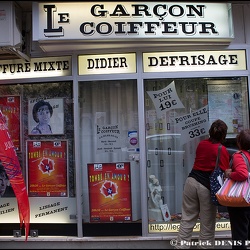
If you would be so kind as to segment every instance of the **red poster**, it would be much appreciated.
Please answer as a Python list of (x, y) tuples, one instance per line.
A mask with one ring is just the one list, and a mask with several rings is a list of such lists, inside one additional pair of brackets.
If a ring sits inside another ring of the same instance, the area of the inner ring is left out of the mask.
[(0, 97), (0, 110), (2, 111), (3, 117), (5, 120), (13, 143), (16, 151), (20, 151), (20, 96), (4, 96)]
[(28, 168), (28, 192), (29, 196), (36, 197), (67, 197), (67, 141), (27, 141)]
[(88, 170), (90, 209), (90, 222), (108, 222), (127, 221), (131, 221), (132, 214), (131, 201), (131, 194), (130, 171), (130, 163), (99, 163), (97, 164), (88, 164)]

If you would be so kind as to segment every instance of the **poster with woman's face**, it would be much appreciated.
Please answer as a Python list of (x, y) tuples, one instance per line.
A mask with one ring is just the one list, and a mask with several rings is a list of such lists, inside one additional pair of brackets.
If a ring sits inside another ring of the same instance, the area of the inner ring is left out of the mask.
[(28, 121), (28, 127), (30, 135), (48, 135), (53, 134), (55, 135), (64, 134), (64, 117), (63, 98), (59, 98), (45, 99), (34, 98), (28, 100), (28, 114), (29, 112)]

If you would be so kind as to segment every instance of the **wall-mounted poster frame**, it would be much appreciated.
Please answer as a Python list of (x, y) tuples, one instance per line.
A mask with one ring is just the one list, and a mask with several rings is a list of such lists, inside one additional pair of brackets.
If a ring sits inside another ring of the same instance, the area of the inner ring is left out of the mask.
[(27, 156), (27, 162), (28, 172), (27, 170), (28, 178), (27, 176), (28, 184), (28, 193), (30, 197), (68, 197), (68, 140), (26, 140)]
[(59, 135), (64, 134), (64, 98), (49, 98), (51, 99), (43, 98), (33, 98), (28, 100), (28, 127), (29, 135), (48, 135), (52, 134), (55, 135)]
[(21, 128), (21, 122), (20, 124), (21, 118), (21, 112), (20, 114), (21, 106), (21, 100), (20, 102), (21, 97), (17, 95), (18, 96), (13, 95), (10, 95), (6, 96), (1, 96), (0, 99), (0, 109), (2, 112), (6, 120), (7, 125), (14, 147), (16, 151), (20, 151), (21, 149), (21, 132), (20, 134)]

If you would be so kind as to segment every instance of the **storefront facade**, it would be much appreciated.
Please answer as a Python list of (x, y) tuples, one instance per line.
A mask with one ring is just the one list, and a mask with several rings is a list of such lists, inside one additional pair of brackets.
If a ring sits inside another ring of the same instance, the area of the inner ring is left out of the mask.
[[(48, 241), (48, 236), (63, 237), (62, 241), (91, 242), (97, 243), (102, 235), (112, 248), (112, 241), (117, 237), (126, 237), (119, 241), (137, 242), (138, 248), (150, 242), (161, 241), (162, 245), (157, 244), (157, 248), (172, 247), (180, 223), (183, 184), (193, 164), (197, 143), (207, 137), (211, 122), (219, 118), (227, 122), (228, 130), (226, 145), (231, 154), (236, 150), (235, 137), (240, 130), (249, 127), (249, 21), (250, 3), (229, 3), (123, 2), (119, 4), (112, 2), (97, 3), (93, 2), (62, 3), (32, 2), (32, 13), (27, 13), (27, 19), (32, 17), (32, 27), (26, 27), (26, 34), (30, 34), (30, 44), (26, 42), (26, 49), (19, 54), (19, 59), (0, 60), (0, 107), (6, 119), (20, 163), (27, 188), (30, 204), (30, 242)], [(7, 196), (0, 199), (1, 210), (0, 215), (0, 234), (4, 241), (24, 241), (24, 232), (19, 230), (18, 206), (15, 197)], [(230, 225), (225, 208), (220, 207), (217, 214), (216, 239), (230, 239)], [(38, 117), (46, 114), (51, 118), (44, 131)], [(51, 106), (42, 109), (36, 108), (40, 100)], [(194, 235), (199, 231), (199, 223), (196, 224)], [(9, 7), (6, 3), (6, 12)]]

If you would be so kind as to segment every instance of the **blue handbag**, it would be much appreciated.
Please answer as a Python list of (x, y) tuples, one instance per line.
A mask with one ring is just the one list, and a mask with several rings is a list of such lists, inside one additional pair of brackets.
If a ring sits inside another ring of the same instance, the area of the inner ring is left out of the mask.
[(210, 187), (211, 197), (213, 204), (218, 205), (216, 206), (221, 206), (216, 197), (216, 194), (219, 189), (220, 189), (223, 184), (224, 172), (219, 166), (220, 156), (220, 154), (222, 146), (221, 143), (218, 148), (218, 152), (217, 156), (216, 163), (215, 167), (209, 178), (210, 178)]

